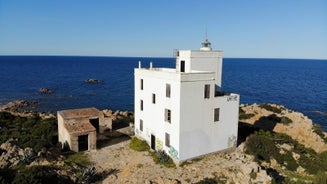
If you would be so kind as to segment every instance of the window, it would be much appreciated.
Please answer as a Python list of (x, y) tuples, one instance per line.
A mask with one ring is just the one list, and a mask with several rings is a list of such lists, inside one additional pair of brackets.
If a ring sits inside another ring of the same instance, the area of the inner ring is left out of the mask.
[(140, 100), (140, 110), (143, 111), (143, 100)]
[(206, 84), (204, 90), (204, 98), (210, 98), (210, 84)]
[(171, 122), (171, 110), (167, 109), (165, 109), (165, 121), (169, 122), (170, 124)]
[(170, 84), (166, 84), (166, 97), (170, 98), (171, 88)]
[(165, 133), (165, 145), (168, 147), (170, 147), (170, 135), (167, 133)]
[(144, 120), (140, 119), (140, 125), (139, 123), (140, 128), (139, 126), (141, 132), (142, 130), (143, 132), (143, 121)]
[(141, 79), (140, 82), (140, 89), (143, 90), (143, 79)]
[(155, 104), (156, 102), (156, 95), (154, 94), (152, 94), (152, 103)]
[(214, 111), (214, 122), (220, 121), (219, 120), (219, 115), (220, 111), (219, 113), (220, 109), (219, 108), (215, 108)]
[(181, 62), (180, 68), (180, 72), (185, 72), (185, 61), (183, 59)]

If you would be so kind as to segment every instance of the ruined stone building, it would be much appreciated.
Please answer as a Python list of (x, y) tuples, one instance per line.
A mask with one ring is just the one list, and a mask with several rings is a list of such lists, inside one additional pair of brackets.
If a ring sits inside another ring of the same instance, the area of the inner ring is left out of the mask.
[(75, 151), (75, 152), (87, 150), (92, 150), (96, 149), (97, 133), (103, 133), (106, 127), (111, 126), (111, 119), (105, 118), (102, 112), (95, 108), (85, 108), (81, 109), (76, 109), (57, 111), (58, 123), (58, 137), (63, 149)]

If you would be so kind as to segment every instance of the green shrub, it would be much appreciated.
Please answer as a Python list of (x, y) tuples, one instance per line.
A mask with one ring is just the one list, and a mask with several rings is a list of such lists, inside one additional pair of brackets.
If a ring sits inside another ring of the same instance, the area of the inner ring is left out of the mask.
[(218, 181), (216, 179), (212, 178), (205, 178), (196, 183), (197, 184), (218, 184)]
[(256, 115), (252, 113), (248, 113), (250, 114), (240, 114), (239, 117), (240, 120), (249, 119), (254, 116)]
[(244, 110), (240, 107), (239, 108), (239, 119), (241, 120), (248, 119), (254, 116), (255, 114), (252, 113), (246, 114)]
[(278, 113), (278, 114), (282, 112), (283, 109), (284, 111), (284, 108), (279, 108), (271, 106), (273, 105), (267, 104), (261, 104), (258, 106), (269, 111), (276, 113)]
[(285, 116), (284, 116), (282, 117), (281, 118), (280, 123), (287, 125), (293, 122), (291, 119)]
[(299, 165), (294, 159), (292, 156), (291, 152), (287, 152), (284, 156), (283, 154), (284, 165), (286, 162), (286, 166), (285, 166), (288, 170), (292, 171), (296, 171)]
[(277, 148), (273, 140), (272, 140), (269, 132), (265, 132), (261, 131), (259, 132), (257, 132), (249, 137), (247, 140), (246, 145), (246, 152), (249, 154), (255, 155), (257, 159), (263, 160), (269, 162), (270, 160), (270, 158), (275, 158), (279, 163), (283, 163), (283, 161), (281, 158)]
[(27, 118), (13, 115), (9, 113), (5, 112), (0, 112), (0, 144), (5, 143), (8, 139), (13, 138), (18, 140), (17, 145), (23, 148), (30, 147), (36, 152), (40, 151), (41, 147), (50, 147), (57, 143), (57, 130), (58, 132), (57, 125), (57, 120), (53, 118), (49, 119), (42, 120), (38, 115), (34, 115), (33, 117)]
[(323, 139), (326, 144), (327, 142), (327, 138), (326, 138), (321, 126), (322, 125), (316, 124), (313, 126), (313, 131)]
[(81, 179), (83, 183), (94, 183), (92, 182), (96, 181), (97, 177), (96, 178), (97, 173), (96, 169), (93, 165), (92, 167), (88, 167), (83, 170), (82, 177)]
[(92, 163), (89, 159), (89, 157), (83, 152), (79, 152), (75, 153), (67, 155), (65, 159), (64, 160), (65, 163), (71, 165), (75, 164), (82, 167), (88, 167), (93, 164)]
[[(150, 152), (149, 153), (152, 157), (155, 163), (157, 164), (161, 164), (168, 168), (176, 168), (176, 166), (172, 159), (163, 151), (160, 150), (157, 152)], [(160, 152), (162, 153), (157, 153)]]
[(134, 136), (131, 140), (129, 147), (134, 150), (137, 151), (148, 151), (150, 148), (148, 144), (147, 145), (146, 141), (141, 140), (135, 137)]
[(13, 178), (14, 179), (16, 172), (15, 170), (8, 168), (3, 168), (5, 169), (0, 169), (0, 184), (8, 184), (12, 183)]
[(250, 178), (255, 180), (257, 177), (257, 173), (255, 172), (251, 172), (250, 174)]
[(169, 156), (164, 152), (166, 151), (160, 150), (158, 151), (157, 152), (157, 156), (160, 163), (164, 163), (168, 161), (169, 160)]
[(314, 178), (313, 183), (316, 184), (326, 184), (327, 182), (327, 173), (325, 172), (321, 172), (317, 174)]
[[(305, 147), (301, 144), (294, 140), (290, 137), (284, 134), (265, 132), (261, 130), (256, 132), (247, 139), (246, 144), (246, 153), (254, 155), (257, 159), (262, 160), (269, 162), (270, 158), (274, 158), (278, 163), (284, 166), (291, 171), (295, 171), (300, 166), (304, 168), (309, 174), (315, 174), (319, 172), (327, 170), (327, 151), (322, 153), (318, 154), (313, 150)], [(284, 144), (284, 143), (292, 145), (294, 147), (292, 151), (288, 151), (284, 150), (285, 152), (284, 154), (280, 154), (276, 144), (280, 144)], [(299, 160), (297, 162), (292, 156), (292, 152), (300, 154)]]
[(29, 167), (26, 167), (20, 170), (16, 175), (12, 182), (14, 184), (24, 184), (43, 183), (53, 184), (62, 183), (74, 183), (67, 177), (65, 177), (58, 175), (53, 167), (45, 166), (33, 166)]

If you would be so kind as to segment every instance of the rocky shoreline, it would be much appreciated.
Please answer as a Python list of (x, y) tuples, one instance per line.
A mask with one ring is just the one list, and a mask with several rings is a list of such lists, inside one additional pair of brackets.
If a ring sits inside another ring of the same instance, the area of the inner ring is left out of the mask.
[(16, 116), (28, 117), (32, 117), (36, 115), (37, 115), (43, 119), (53, 118), (57, 117), (55, 115), (51, 113), (41, 112), (37, 112), (34, 110), (36, 107), (38, 103), (37, 101), (19, 100), (15, 100), (17, 101), (10, 102), (2, 106), (0, 106), (0, 111), (7, 112), (8, 112)]
[[(220, 152), (207, 155), (187, 162), (174, 168), (167, 168), (154, 163), (149, 152), (138, 152), (129, 148), (129, 141), (125, 139), (109, 146), (101, 146), (98, 150), (85, 152), (93, 163), (97, 172), (106, 173), (109, 171), (116, 171), (102, 177), (103, 183), (197, 183), (203, 181), (218, 181), (224, 183), (264, 183), (279, 182), (275, 177), (288, 178), (288, 173), (306, 178), (300, 181), (311, 182), (315, 176), (307, 172), (303, 167), (299, 166), (293, 171), (288, 171), (283, 165), (272, 159), (268, 162), (259, 162), (257, 157), (247, 154), (247, 148), (246, 144), (249, 138), (253, 135), (255, 131), (266, 131), (289, 136), (307, 149), (311, 149), (318, 154), (323, 153), (327, 151), (327, 133), (316, 128), (312, 121), (301, 113), (290, 110), (281, 105), (271, 104), (255, 104), (249, 105), (241, 104), (240, 109), (239, 132), (239, 140), (237, 148), (231, 152)], [(15, 140), (9, 140), (0, 146), (0, 168), (6, 168), (16, 166), (24, 160), (26, 160), (29, 166), (36, 165), (57, 165), (64, 166), (63, 159), (59, 150), (54, 148), (48, 150), (44, 149), (35, 154), (30, 148), (20, 148), (15, 144)], [(15, 116), (32, 117), (38, 114), (42, 119), (57, 118), (54, 114), (39, 112), (35, 112), (29, 109), (38, 103), (34, 101), (17, 100), (0, 107), (0, 111), (9, 112)], [(111, 117), (113, 121), (121, 124), (133, 122), (134, 118), (133, 112), (123, 111), (114, 111), (107, 109), (102, 111), (106, 117)], [(303, 155), (295, 152), (294, 144), (286, 143), (282, 143), (274, 145), (280, 154), (284, 154), (289, 153), (298, 162)], [(64, 176), (72, 175), (72, 180), (76, 180), (76, 174), (66, 172), (74, 172), (73, 169), (65, 172), (58, 170), (57, 173)], [(297, 181), (299, 178), (290, 178), (290, 181)], [(83, 168), (74, 167), (80, 172)]]

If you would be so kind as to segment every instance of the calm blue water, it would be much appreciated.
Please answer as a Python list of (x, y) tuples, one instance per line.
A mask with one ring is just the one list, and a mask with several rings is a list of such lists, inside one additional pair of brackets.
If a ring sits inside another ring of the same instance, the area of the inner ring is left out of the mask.
[[(40, 103), (38, 107), (40, 111), (55, 111), (64, 109), (88, 107), (92, 106), (102, 109), (108, 108), (110, 109), (133, 110), (134, 78), (133, 72), (134, 68), (138, 66), (138, 61), (142, 60), (142, 67), (148, 67), (151, 60), (154, 62), (154, 67), (174, 67), (175, 63), (175, 59), (171, 58), (135, 58), (113, 57), (73, 57), (51, 56), (0, 56), (0, 104), (19, 99), (36, 100)], [(313, 119), (315, 123), (321, 124), (327, 131), (327, 60), (270, 59), (245, 59), (225, 58), (223, 65), (223, 90), (241, 94), (241, 103), (272, 103), (281, 104), (289, 108), (303, 113)], [(48, 95), (41, 94), (37, 91), (42, 87), (53, 89), (55, 93)], [(88, 84), (83, 81), (89, 78), (95, 78), (104, 82), (96, 84)]]

